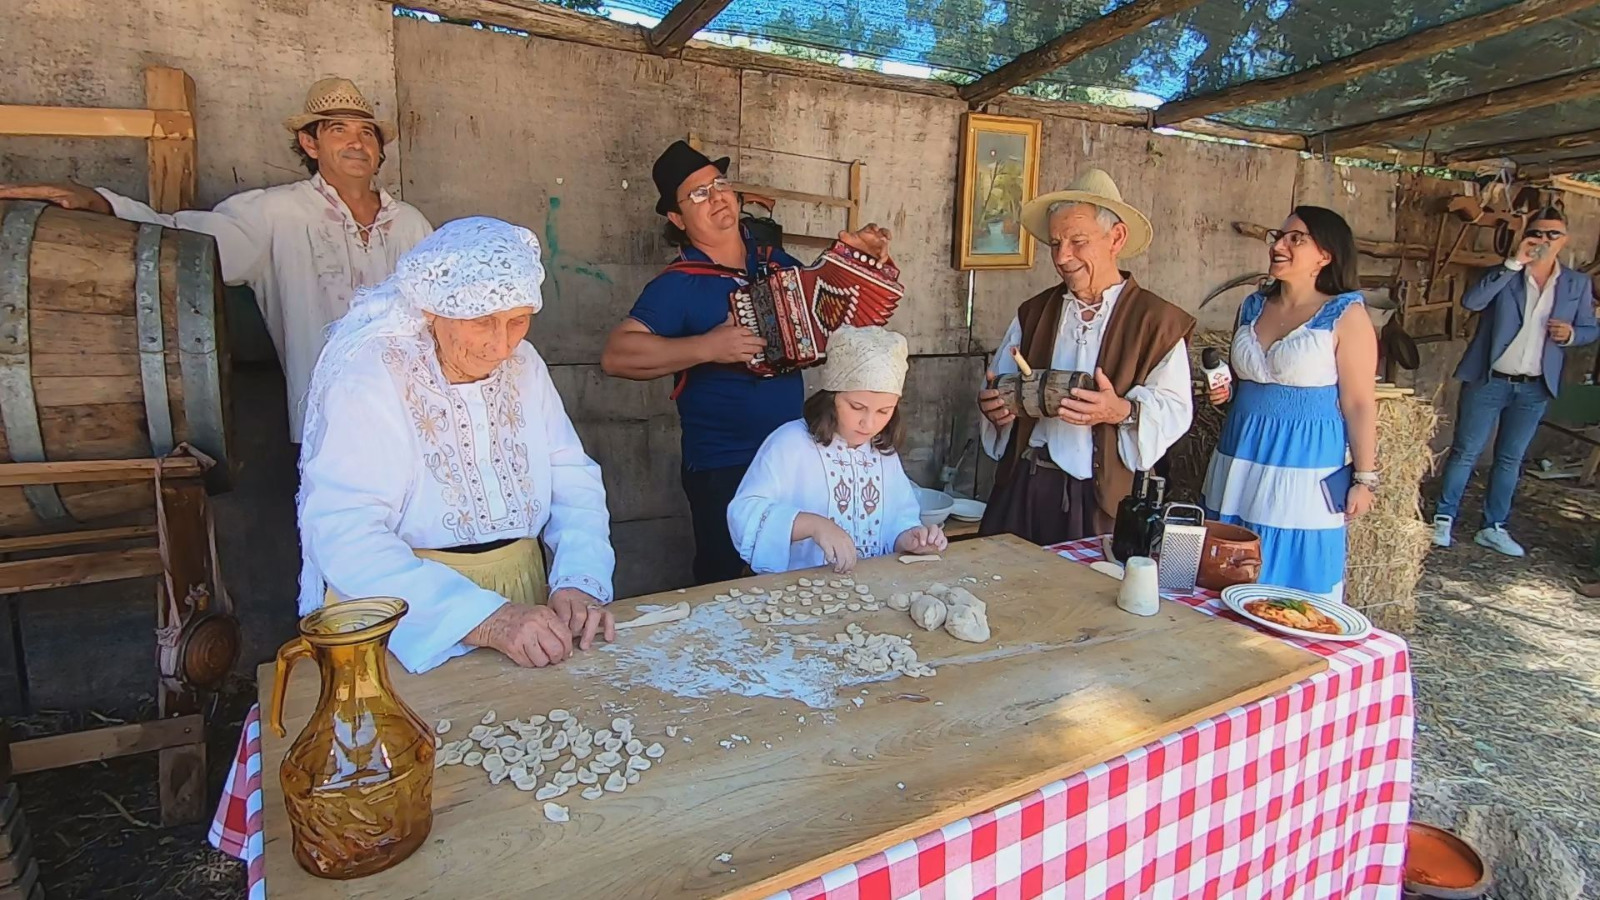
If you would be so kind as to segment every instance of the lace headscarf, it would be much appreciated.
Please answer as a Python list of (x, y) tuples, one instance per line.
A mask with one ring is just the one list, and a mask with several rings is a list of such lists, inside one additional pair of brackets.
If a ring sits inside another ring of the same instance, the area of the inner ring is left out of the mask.
[(331, 325), (307, 394), (300, 463), (302, 478), (297, 504), (302, 554), (300, 610), (302, 614), (321, 605), (326, 584), (310, 557), (304, 515), (306, 495), (304, 467), (320, 446), (326, 425), (325, 399), (352, 360), (376, 340), (419, 336), (427, 326), (424, 312), (451, 319), (471, 319), (525, 306), (537, 313), (542, 307), (540, 287), (545, 276), (538, 239), (531, 230), (489, 217), (469, 217), (448, 222), (419, 243), (397, 262), (395, 271), (381, 283), (357, 290), (345, 315)]

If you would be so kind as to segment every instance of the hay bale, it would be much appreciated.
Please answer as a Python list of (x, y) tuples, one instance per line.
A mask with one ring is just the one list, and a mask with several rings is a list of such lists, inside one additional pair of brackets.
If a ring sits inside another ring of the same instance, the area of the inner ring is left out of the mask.
[(1399, 517), (1373, 510), (1348, 527), (1344, 599), (1348, 605), (1363, 612), (1378, 629), (1404, 634), (1415, 628), (1417, 615), (1414, 588), (1422, 573), (1423, 562), (1431, 541), (1431, 528), (1414, 517)]
[(1416, 626), (1415, 590), (1432, 535), (1421, 514), (1420, 484), (1435, 462), (1430, 443), (1437, 424), (1437, 414), (1432, 403), (1405, 396), (1378, 401), (1378, 467), (1383, 482), (1372, 509), (1348, 528), (1345, 603), (1367, 614), (1376, 627), (1403, 634)]
[[(1199, 504), (1205, 475), (1212, 454), (1219, 440), (1226, 413), (1208, 403), (1203, 388), (1197, 384), (1194, 399), (1194, 413), (1191, 427), (1169, 450), (1166, 456), (1168, 467), (1167, 495), (1170, 500)], [(1200, 372), (1202, 351), (1210, 346), (1220, 349), (1226, 359), (1231, 343), (1232, 333), (1228, 331), (1206, 331), (1193, 334), (1189, 349), (1191, 372)]]

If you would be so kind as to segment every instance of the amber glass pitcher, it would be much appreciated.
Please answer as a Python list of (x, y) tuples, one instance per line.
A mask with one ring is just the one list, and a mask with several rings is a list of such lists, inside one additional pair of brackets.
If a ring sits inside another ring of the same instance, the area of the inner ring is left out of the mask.
[(432, 823), (431, 798), (435, 753), (432, 731), (392, 690), (386, 664), (388, 637), (408, 609), (404, 600), (377, 597), (330, 604), (300, 619), (300, 637), (286, 643), (277, 654), (270, 723), (277, 736), (285, 736), (282, 713), (289, 672), (299, 659), (316, 658), (322, 683), (316, 709), (284, 757), (279, 771), (283, 795), (291, 825), (293, 852), (298, 864), (315, 876), (339, 879), (362, 877), (387, 869), (406, 858), (424, 842)]

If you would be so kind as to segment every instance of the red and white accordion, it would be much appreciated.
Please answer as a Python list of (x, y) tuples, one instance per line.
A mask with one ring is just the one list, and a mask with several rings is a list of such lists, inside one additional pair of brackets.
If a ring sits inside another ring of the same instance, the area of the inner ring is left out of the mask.
[[(730, 309), (736, 321), (752, 330), (766, 342), (766, 350), (746, 364), (753, 373), (766, 376), (782, 374), (813, 366), (825, 359), (828, 336), (844, 325), (861, 327), (885, 325), (904, 294), (897, 267), (889, 260), (879, 260), (838, 240), (811, 265), (774, 269), (729, 295)], [(668, 270), (699, 274), (729, 275), (729, 270), (707, 263), (680, 261), (671, 265)]]

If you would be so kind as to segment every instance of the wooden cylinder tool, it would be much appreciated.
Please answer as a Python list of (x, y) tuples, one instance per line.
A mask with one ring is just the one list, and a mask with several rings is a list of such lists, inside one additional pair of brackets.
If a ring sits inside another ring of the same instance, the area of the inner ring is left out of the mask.
[(1025, 377), (1031, 377), (1034, 372), (1017, 347), (1013, 346), (1011, 350), (1011, 355), (1018, 368), (1020, 373)]

